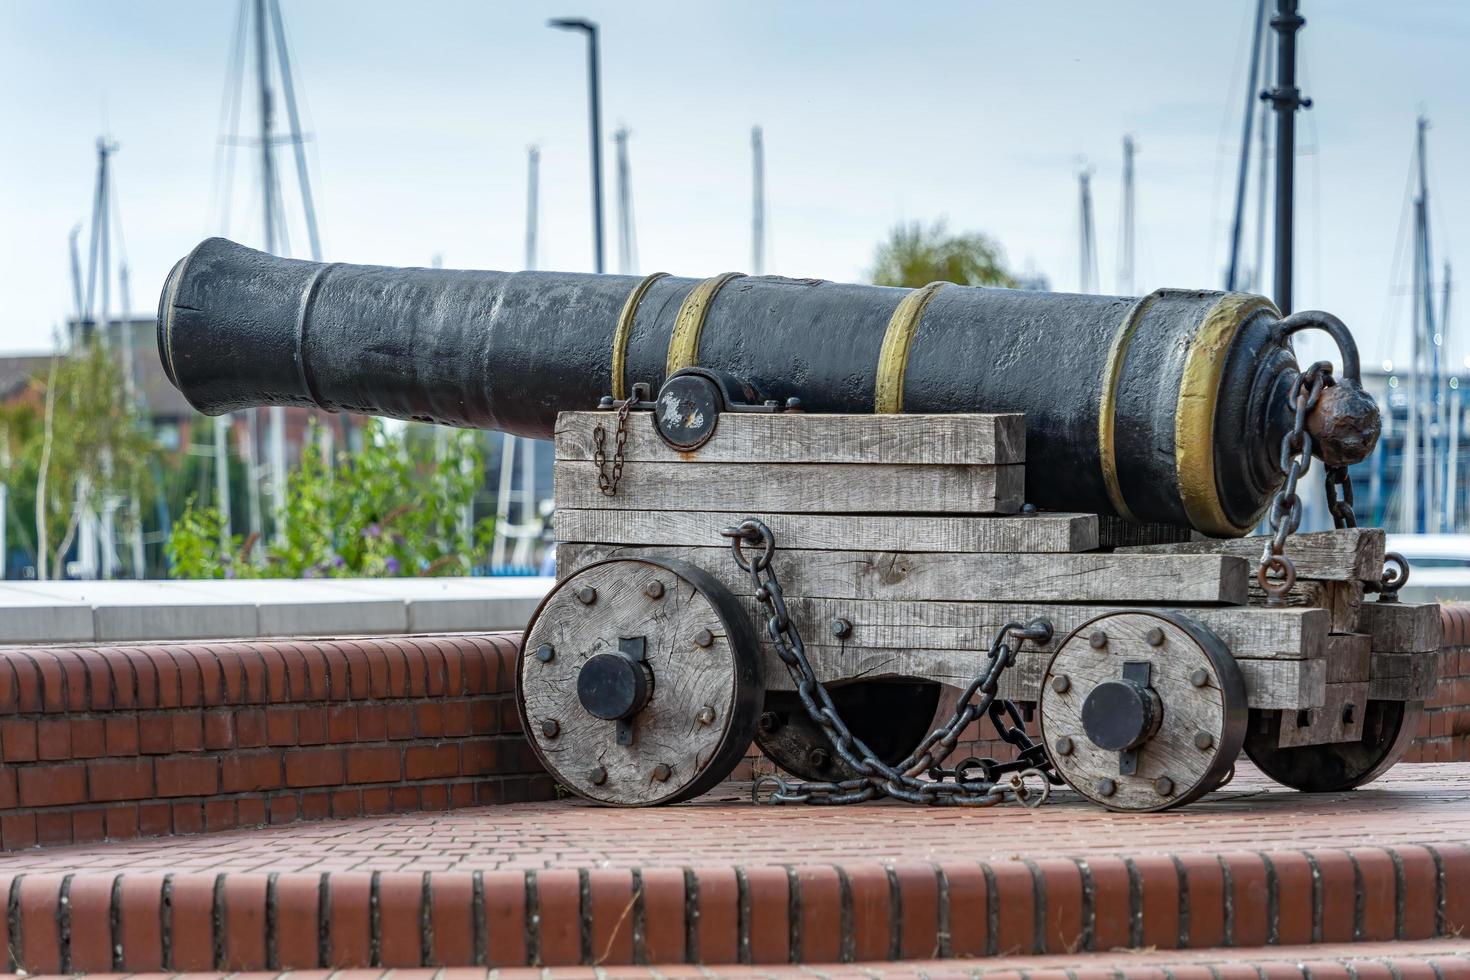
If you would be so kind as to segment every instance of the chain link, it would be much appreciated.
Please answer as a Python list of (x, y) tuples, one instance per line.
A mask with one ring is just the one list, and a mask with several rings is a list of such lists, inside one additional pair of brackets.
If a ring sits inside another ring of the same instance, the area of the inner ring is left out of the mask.
[[(886, 796), (922, 804), (990, 806), (1012, 798), (1031, 808), (1046, 802), (1052, 783), (1060, 783), (1041, 746), (1027, 738), (1015, 705), (995, 697), (1001, 672), (1013, 664), (1019, 645), (1027, 640), (1044, 643), (1050, 639), (1053, 627), (1044, 620), (1008, 623), (997, 632), (981, 670), (962, 695), (952, 718), (925, 738), (906, 759), (896, 765), (887, 764), (847, 727), (809, 662), (800, 633), (793, 622), (771, 563), (776, 547), (774, 535), (764, 523), (752, 517), (720, 533), (730, 540), (735, 563), (752, 578), (756, 597), (768, 615), (767, 628), (777, 652), (795, 682), (799, 697), (810, 718), (819, 725), (840, 757), (861, 776), (841, 781), (793, 783), (777, 775), (757, 780), (754, 792), (759, 801), (763, 789), (770, 790), (765, 802), (831, 804), (860, 802)], [(964, 729), (982, 715), (988, 716), (1004, 740), (1018, 747), (1021, 756), (1016, 763), (1001, 764), (988, 760), (967, 759), (953, 770), (941, 769)], [(748, 558), (744, 545), (754, 547)], [(979, 779), (969, 774), (979, 768)], [(1014, 635), (1016, 647), (1007, 642)]]
[(607, 496), (614, 496), (623, 473), (628, 417), (633, 402), (631, 398), (622, 402), (618, 409), (615, 433), (615, 449), (609, 473), (605, 448), (605, 430), (601, 424), (596, 425), (593, 432), (594, 450), (594, 462), (598, 471), (598, 486), (601, 493)]
[[(1297, 531), (1303, 515), (1303, 503), (1298, 491), (1299, 480), (1311, 469), (1314, 442), (1307, 430), (1307, 418), (1320, 400), (1323, 390), (1336, 384), (1330, 362), (1316, 362), (1294, 379), (1289, 397), (1294, 413), (1292, 428), (1283, 436), (1278, 463), (1287, 478), (1273, 497), (1267, 512), (1268, 535), (1257, 571), (1257, 582), (1266, 593), (1271, 604), (1280, 604), (1296, 582), (1295, 565), (1285, 553), (1288, 537)], [(1346, 466), (1328, 466), (1324, 462), (1326, 503), (1336, 528), (1356, 527), (1351, 479)]]

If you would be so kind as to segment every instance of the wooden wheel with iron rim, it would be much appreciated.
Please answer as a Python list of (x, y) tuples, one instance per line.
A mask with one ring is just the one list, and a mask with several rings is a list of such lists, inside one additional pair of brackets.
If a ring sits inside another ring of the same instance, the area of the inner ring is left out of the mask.
[(1359, 741), (1282, 747), (1278, 744), (1282, 712), (1252, 713), (1252, 723), (1245, 742), (1245, 753), (1266, 775), (1281, 784), (1305, 792), (1333, 792), (1349, 790), (1371, 782), (1399, 761), (1417, 735), (1423, 702), (1373, 700), (1367, 702)]
[(1109, 809), (1134, 812), (1163, 810), (1189, 803), (1216, 788), (1227, 777), (1245, 738), (1248, 713), (1243, 677), (1224, 643), (1204, 626), (1181, 614), (1161, 610), (1104, 614), (1082, 625), (1062, 642), (1044, 674), (1039, 703), (1041, 732), (1051, 759), (1061, 777), (1084, 797)]
[[(931, 731), (941, 694), (940, 683), (915, 680), (870, 680), (832, 686), (827, 689), (836, 709), (853, 734), (886, 763), (892, 766), (906, 758)], [(840, 758), (821, 726), (810, 718), (796, 691), (767, 691), (754, 740), (771, 763), (802, 779), (821, 782), (840, 781), (862, 775)]]
[(744, 611), (731, 593), (701, 569), (681, 561), (639, 557), (612, 559), (586, 565), (561, 582), (541, 603), (527, 628), (517, 666), (517, 705), (533, 751), (558, 782), (587, 799), (618, 806), (644, 806), (677, 802), (698, 796), (728, 777), (751, 743), (764, 694), (757, 643)]

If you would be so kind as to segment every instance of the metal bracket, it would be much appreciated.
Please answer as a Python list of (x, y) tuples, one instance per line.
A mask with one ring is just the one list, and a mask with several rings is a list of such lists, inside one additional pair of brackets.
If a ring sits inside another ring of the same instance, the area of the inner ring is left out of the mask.
[[(646, 649), (646, 636), (619, 638), (619, 653), (636, 663), (642, 664), (647, 662)], [(615, 723), (616, 727), (616, 743), (623, 746), (631, 745), (633, 740), (632, 717), (618, 719)], [(635, 385), (635, 397), (638, 389)]]
[[(1151, 681), (1151, 661), (1132, 661), (1124, 663), (1122, 673), (1123, 680), (1137, 685), (1143, 688), (1149, 688)], [(1119, 751), (1119, 772), (1123, 775), (1133, 775), (1137, 774), (1139, 746)]]

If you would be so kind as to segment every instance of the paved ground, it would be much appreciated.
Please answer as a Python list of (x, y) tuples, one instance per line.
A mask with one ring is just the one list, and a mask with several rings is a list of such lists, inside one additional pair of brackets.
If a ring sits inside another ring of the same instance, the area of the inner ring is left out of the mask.
[[(1470, 975), (1470, 940), (1453, 939), (1412, 942), (1301, 946), (1251, 950), (1138, 951), (1036, 957), (781, 966), (658, 966), (529, 968), (487, 970), (483, 968), (318, 970), (232, 974), (235, 980), (543, 980), (646, 978), (653, 980), (683, 980), (687, 978), (803, 978), (910, 980), (950, 980), (954, 978), (983, 978), (989, 980), (1261, 980), (1463, 980)], [(212, 973), (147, 974), (91, 974), (97, 980), (173, 976), (194, 978), (220, 976)]]
[(1111, 815), (1064, 791), (1034, 812), (1013, 804), (982, 810), (920, 808), (889, 803), (840, 808), (752, 806), (748, 784), (727, 784), (692, 805), (639, 810), (612, 810), (572, 800), (300, 824), (280, 828), (26, 851), (0, 856), (0, 872), (81, 871), (273, 872), (534, 870), (560, 868), (632, 868), (740, 865), (838, 864), (855, 861), (967, 861), (1293, 849), (1470, 843), (1470, 764), (1400, 765), (1374, 785), (1351, 793), (1311, 795), (1289, 791), (1245, 769), (1226, 789), (1181, 810), (1155, 815)]

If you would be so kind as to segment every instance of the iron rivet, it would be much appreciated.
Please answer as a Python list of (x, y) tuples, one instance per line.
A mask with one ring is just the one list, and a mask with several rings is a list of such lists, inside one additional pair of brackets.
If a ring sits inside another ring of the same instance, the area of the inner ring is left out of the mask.
[(702, 628), (694, 635), (694, 643), (701, 648), (707, 648), (713, 644), (714, 637), (710, 630)]
[(645, 586), (644, 593), (651, 599), (657, 600), (663, 597), (665, 588), (662, 582), (657, 580), (652, 580)]
[(1097, 781), (1095, 788), (1098, 795), (1105, 797), (1110, 797), (1116, 792), (1117, 788), (1116, 782), (1113, 779), (1105, 777)]
[(1205, 731), (1198, 731), (1194, 737), (1194, 744), (1197, 749), (1202, 750), (1207, 750), (1213, 747), (1214, 743), (1214, 738), (1212, 734)]
[(1208, 683), (1209, 675), (1202, 667), (1193, 671), (1190, 675), (1189, 679), (1192, 685), (1196, 687), (1204, 687)]
[(824, 749), (820, 747), (813, 747), (808, 754), (808, 760), (812, 766), (818, 769), (825, 769), (828, 765), (830, 761), (830, 754)]
[(545, 719), (542, 724), (542, 731), (544, 736), (548, 738), (554, 738), (558, 736), (560, 729), (559, 722), (554, 719)]
[(754, 595), (757, 600), (763, 602), (769, 598), (770, 594), (769, 590), (765, 586), (760, 586), (755, 590)]
[(654, 768), (652, 772), (653, 779), (659, 782), (665, 782), (672, 776), (672, 770), (668, 765), (663, 763), (658, 763)]
[(607, 771), (604, 767), (599, 765), (593, 768), (588, 775), (589, 781), (594, 785), (603, 785), (607, 779)]
[(844, 618), (835, 618), (831, 624), (831, 631), (834, 636), (840, 639), (844, 639), (851, 635), (852, 631), (852, 625), (850, 621)]
[(536, 659), (543, 663), (549, 663), (555, 658), (555, 651), (553, 646), (549, 644), (542, 644), (536, 649), (535, 654)]
[(1091, 647), (1095, 649), (1101, 649), (1107, 645), (1108, 638), (1106, 633), (1099, 630), (1091, 633), (1088, 641)]
[(1053, 691), (1059, 694), (1066, 693), (1070, 688), (1070, 680), (1067, 675), (1063, 674), (1057, 676), (1053, 679), (1051, 684)]
[(1145, 640), (1148, 645), (1155, 647), (1163, 645), (1165, 638), (1163, 631), (1159, 628), (1155, 627), (1148, 630), (1145, 636)]
[(1069, 756), (1074, 750), (1074, 743), (1071, 737), (1067, 736), (1062, 736), (1057, 739), (1054, 744), (1054, 748), (1057, 754), (1063, 756)]
[(715, 715), (713, 707), (706, 705), (699, 710), (696, 717), (699, 723), (703, 725), (708, 725), (713, 722)]
[(1155, 791), (1162, 796), (1169, 796), (1173, 794), (1174, 790), (1174, 784), (1171, 778), (1167, 776), (1160, 776), (1154, 782)]
[(597, 592), (595, 588), (589, 586), (585, 586), (578, 589), (576, 595), (579, 601), (585, 605), (591, 605), (597, 600)]
[(1030, 516), (1036, 514), (1038, 510), (1037, 506), (1032, 503), (1023, 503), (1020, 513), (1025, 516)]
[(781, 727), (782, 721), (781, 717), (776, 712), (770, 711), (765, 711), (759, 716), (757, 724), (759, 731), (765, 734), (770, 734), (777, 730)]

